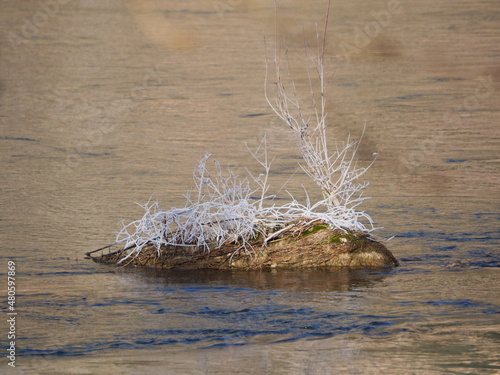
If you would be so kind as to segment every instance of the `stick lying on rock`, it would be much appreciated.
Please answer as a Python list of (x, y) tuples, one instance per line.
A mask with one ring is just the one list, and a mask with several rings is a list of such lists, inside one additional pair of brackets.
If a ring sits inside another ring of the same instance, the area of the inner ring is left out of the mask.
[[(240, 178), (231, 172), (225, 174), (219, 164), (215, 162), (213, 168), (207, 166), (210, 155), (206, 155), (199, 163), (194, 173), (195, 189), (188, 194), (185, 207), (161, 210), (157, 202), (144, 204), (145, 214), (141, 219), (124, 226), (117, 236), (116, 243), (86, 254), (94, 260), (109, 264), (149, 267), (164, 269), (243, 268), (338, 266), (356, 268), (397, 266), (398, 262), (385, 246), (371, 237), (370, 233), (375, 229), (370, 216), (356, 208), (366, 199), (361, 192), (368, 184), (359, 180), (369, 167), (358, 167), (356, 161), (358, 142), (337, 142), (330, 152), (326, 132), (326, 102), (324, 58), (325, 41), (330, 5), (329, 3), (322, 37), (317, 34), (318, 53), (314, 65), (319, 84), (319, 104), (313, 93), (310, 108), (306, 111), (298, 99), (286, 54), (282, 60), (282, 49), (277, 36), (274, 62), (275, 70), (276, 101), (271, 101), (268, 96), (266, 83), (266, 98), (271, 107), (293, 135), (304, 162), (303, 169), (322, 191), (323, 199), (313, 204), (308, 199), (304, 205), (293, 198), (287, 203), (278, 206), (268, 193), (271, 164), (268, 159), (265, 138), (253, 156), (263, 168), (263, 173)], [(288, 93), (279, 70), (284, 63), (287, 71), (287, 86), (292, 88)], [(314, 86), (307, 66), (310, 88)], [(122, 245), (121, 249), (110, 251), (114, 247)], [(108, 254), (103, 254), (104, 249), (110, 249)], [(252, 183), (258, 186), (252, 189)]]

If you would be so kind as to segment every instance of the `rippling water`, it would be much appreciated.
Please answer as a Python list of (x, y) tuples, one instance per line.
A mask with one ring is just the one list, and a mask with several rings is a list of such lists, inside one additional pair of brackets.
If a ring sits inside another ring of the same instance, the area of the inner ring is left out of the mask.
[[(255, 147), (266, 133), (271, 155), (276, 155), (271, 178), (279, 198), (287, 198), (287, 190), (299, 198), (308, 182), (297, 166), (297, 152), (263, 99), (266, 45), (274, 36), (274, 6), (270, 1), (102, 1), (84, 0), (59, 3), (48, 1), (1, 2), (0, 105), (1, 182), (2, 202), (0, 214), (2, 277), (6, 281), (8, 260), (16, 262), (16, 369), (9, 368), (4, 356), (1, 372), (28, 374), (137, 373), (160, 374), (381, 374), (492, 374), (500, 372), (499, 343), (499, 315), (500, 133), (498, 126), (500, 61), (499, 9), (495, 1), (334, 1), (328, 43), (333, 58), (342, 58), (329, 89), (332, 139), (358, 135), (366, 128), (360, 151), (361, 161), (368, 163), (374, 152), (379, 156), (366, 178), (371, 182), (364, 207), (381, 228), (377, 232), (401, 261), (401, 267), (388, 271), (309, 270), (245, 272), (150, 272), (104, 267), (83, 258), (85, 252), (112, 242), (120, 220), (133, 220), (143, 213), (134, 202), (144, 203), (153, 195), (166, 207), (182, 205), (196, 161), (208, 151), (225, 166), (258, 171), (243, 144)], [(313, 41), (314, 23), (323, 19), (326, 2), (315, 0), (304, 5), (292, 0), (280, 4), (281, 30), (298, 78), (297, 85), (303, 84), (303, 35)], [(5, 323), (0, 338), (6, 353), (9, 345)], [(7, 318), (7, 298), (4, 292), (0, 307)], [(311, 186), (311, 198), (319, 197)]]

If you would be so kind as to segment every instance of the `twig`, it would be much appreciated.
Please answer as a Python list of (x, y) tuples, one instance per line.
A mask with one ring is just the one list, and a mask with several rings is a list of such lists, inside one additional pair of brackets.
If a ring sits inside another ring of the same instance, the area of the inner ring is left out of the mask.
[(272, 239), (278, 236), (285, 231), (290, 229), (295, 225), (297, 224), (293, 223), (282, 229), (272, 233), (271, 235), (264, 239), (263, 244), (263, 246), (267, 246), (267, 243)]
[[(95, 250), (86, 253), (85, 252), (86, 256), (90, 257), (93, 253), (104, 250), (108, 248), (110, 248), (115, 245), (117, 245), (117, 242), (115, 242), (111, 244)], [(136, 246), (137, 245), (133, 244), (128, 247), (120, 250), (121, 251), (128, 250)]]

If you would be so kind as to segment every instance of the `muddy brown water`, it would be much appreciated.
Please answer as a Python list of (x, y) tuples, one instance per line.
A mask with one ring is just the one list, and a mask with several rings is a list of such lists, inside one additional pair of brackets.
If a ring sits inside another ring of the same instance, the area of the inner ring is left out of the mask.
[[(500, 9), (497, 1), (335, 1), (332, 6), (328, 42), (330, 62), (339, 61), (328, 91), (331, 141), (366, 131), (360, 151), (361, 163), (368, 163), (375, 152), (379, 158), (366, 176), (371, 183), (363, 207), (382, 229), (378, 231), (402, 265), (391, 271), (184, 272), (156, 273), (108, 268), (82, 258), (85, 252), (112, 242), (120, 220), (130, 221), (142, 216), (141, 204), (153, 196), (165, 207), (181, 206), (197, 161), (208, 151), (225, 166), (259, 172), (243, 143), (255, 148), (266, 133), (270, 155), (276, 155), (272, 175), (273, 191), (286, 200), (289, 192), (301, 199), (305, 184), (312, 199), (320, 197), (298, 168), (295, 147), (264, 101), (265, 56), (274, 34), (274, 7), (272, 1), (181, 1), (49, 0), (41, 1), (1, 1), (0, 89), (1, 203), (0, 225), (3, 290), (7, 290), (7, 262), (16, 263), (16, 369), (3, 354), (1, 372), (25, 374), (113, 373), (184, 374), (380, 374), (495, 374), (499, 369), (499, 172)], [(299, 87), (304, 84), (304, 36), (314, 45), (314, 23), (324, 20), (325, 1), (300, 2), (291, 0), (281, 2), (279, 20)], [(2, 347), (8, 350), (7, 293), (2, 291)]]

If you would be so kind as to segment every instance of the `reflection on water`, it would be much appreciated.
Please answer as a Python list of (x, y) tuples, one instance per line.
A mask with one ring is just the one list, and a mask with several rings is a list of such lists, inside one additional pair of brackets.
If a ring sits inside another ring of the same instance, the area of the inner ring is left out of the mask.
[(152, 277), (154, 281), (161, 280), (167, 284), (183, 282), (192, 284), (217, 283), (258, 290), (268, 289), (273, 290), (283, 290), (297, 292), (312, 291), (316, 292), (329, 291), (349, 291), (357, 288), (368, 287), (373, 283), (381, 280), (386, 276), (382, 273), (376, 272), (332, 268), (334, 269), (305, 270), (255, 271), (224, 271), (202, 270), (188, 273), (181, 271), (144, 271), (146, 275)]
[[(62, 345), (51, 345), (51, 341), (36, 336), (31, 338), (35, 341), (46, 342), (43, 348), (26, 347), (23, 351), (24, 355), (58, 356), (85, 354), (112, 348), (130, 348), (143, 349), (152, 346), (173, 346), (186, 345), (202, 348), (248, 344), (254, 340), (261, 342), (278, 342), (293, 341), (303, 338), (322, 338), (349, 332), (374, 333), (393, 323), (383, 321), (389, 317), (361, 316), (356, 312), (363, 296), (358, 291), (368, 289), (371, 283), (382, 280), (383, 275), (351, 275), (347, 272), (340, 272), (336, 275), (321, 271), (291, 272), (287, 274), (264, 272), (241, 273), (224, 272), (220, 274), (208, 271), (183, 274), (173, 272), (136, 274), (125, 273), (118, 276), (124, 284), (121, 291), (103, 285), (97, 296), (91, 293), (84, 297), (45, 301), (33, 297), (32, 305), (56, 311), (60, 317), (79, 326), (71, 334), (82, 333), (89, 329), (99, 330), (99, 335), (85, 345), (70, 341)], [(109, 327), (110, 322), (119, 320), (126, 310), (126, 315), (133, 314), (141, 322), (140, 326)], [(128, 294), (143, 293), (133, 297)], [(332, 311), (332, 302), (337, 306)], [(30, 314), (30, 318), (38, 319)]]
[[(328, 45), (334, 57), (342, 57), (329, 90), (332, 139), (366, 131), (360, 150), (361, 162), (368, 162), (376, 151), (380, 156), (366, 177), (371, 183), (364, 207), (382, 228), (377, 234), (390, 239), (388, 246), (402, 262), (400, 267), (391, 271), (304, 270), (271, 272), (147, 272), (108, 268), (81, 258), (85, 252), (112, 242), (119, 220), (133, 220), (143, 213), (133, 202), (144, 203), (153, 194), (166, 207), (182, 205), (196, 161), (208, 150), (223, 164), (244, 173), (244, 167), (256, 169), (242, 142), (254, 148), (267, 133), (270, 155), (276, 155), (271, 180), (279, 197), (303, 196), (302, 184), (311, 186), (298, 166), (294, 144), (271, 113), (263, 97), (265, 46), (274, 33), (274, 4), (262, 0), (221, 2), (83, 0), (56, 6), (38, 2), (3, 2), (0, 60), (1, 230), (1, 261), (16, 260), (18, 276), (17, 366), (11, 373), (30, 374), (104, 373), (197, 374), (201, 373), (374, 374), (440, 374), (444, 372), (490, 374), (498, 372), (498, 333), (499, 161), (498, 153), (499, 31), (496, 1), (400, 2), (400, 10), (389, 9), (389, 1), (334, 1)], [(305, 3), (291, 0), (280, 6), (281, 27), (299, 87), (305, 83), (303, 35), (314, 40), (314, 23), (322, 20), (326, 2), (318, 0)], [(374, 28), (374, 19), (380, 19), (380, 30)], [(295, 183), (282, 186), (293, 176)], [(312, 200), (320, 193), (310, 190)]]
[[(495, 289), (494, 285), (482, 291), (472, 290), (475, 286), (499, 280), (495, 270), (476, 268), (468, 270), (418, 270), (406, 262), (407, 269), (388, 273), (355, 271), (327, 272), (323, 270), (272, 272), (225, 272), (204, 271), (184, 273), (176, 272), (143, 272), (128, 270), (113, 272), (104, 267), (70, 266), (74, 262), (61, 260), (67, 270), (64, 274), (36, 275), (48, 281), (47, 290), (55, 292), (36, 293), (32, 290), (22, 297), (31, 306), (22, 313), (30, 323), (30, 334), (21, 354), (30, 366), (43, 366), (48, 369), (67, 364), (88, 368), (94, 361), (111, 372), (118, 361), (128, 366), (131, 373), (144, 366), (143, 358), (147, 358), (150, 371), (161, 373), (163, 368), (183, 363), (189, 374), (204, 370), (228, 372), (236, 369), (245, 374), (257, 370), (290, 368), (291, 373), (303, 373), (307, 367), (317, 371), (342, 367), (356, 372), (375, 361), (377, 365), (369, 369), (409, 370), (416, 365), (411, 361), (413, 357), (423, 358), (416, 370), (437, 372), (442, 360), (456, 364), (472, 361), (479, 368), (489, 368), (498, 337), (491, 323), (500, 310), (488, 297)], [(58, 290), (54, 284), (62, 280), (72, 284)], [(85, 365), (75, 359), (83, 355)]]

